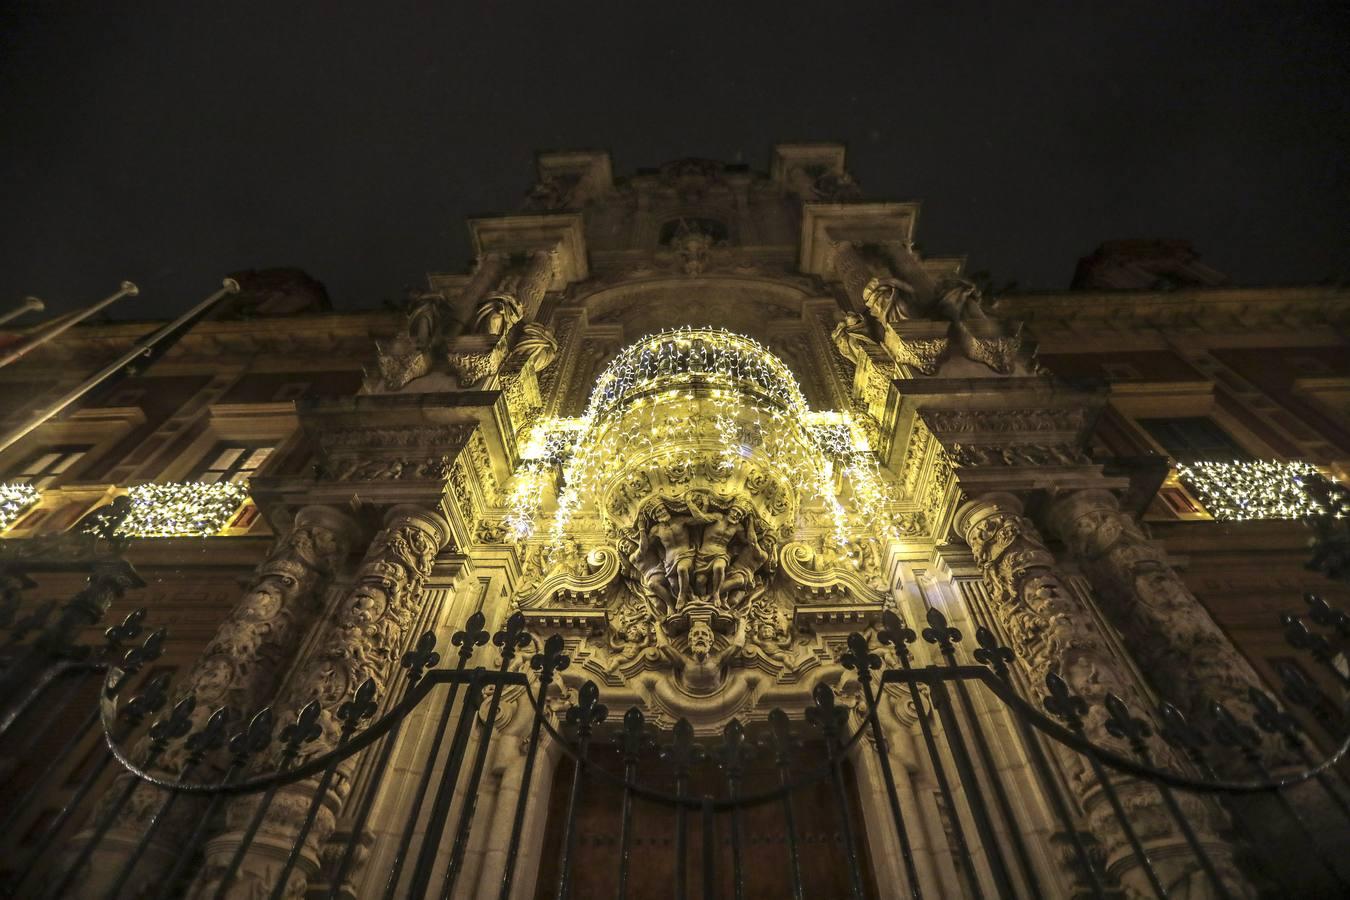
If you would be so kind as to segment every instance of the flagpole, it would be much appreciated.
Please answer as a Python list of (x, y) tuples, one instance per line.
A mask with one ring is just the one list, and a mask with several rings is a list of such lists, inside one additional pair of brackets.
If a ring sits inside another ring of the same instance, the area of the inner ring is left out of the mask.
[(0, 324), (4, 324), (25, 314), (30, 311), (42, 311), (45, 307), (43, 301), (35, 297), (30, 296), (24, 298), (20, 305), (9, 311), (0, 315)]
[(0, 440), (0, 453), (9, 449), (49, 420), (58, 415), (111, 377), (140, 358), (150, 356), (167, 337), (175, 341), (185, 333), (192, 324), (207, 312), (222, 298), (239, 292), (241, 286), (232, 278), (224, 278), (222, 288), (213, 293), (186, 313), (163, 327), (108, 365), (40, 412), (26, 424), (12, 431)]
[(125, 296), (136, 296), (139, 292), (138, 286), (129, 281), (123, 281), (118, 291), (88, 308), (71, 315), (48, 330), (21, 344), (0, 357), (0, 369), (14, 362), (26, 354), (56, 337)]

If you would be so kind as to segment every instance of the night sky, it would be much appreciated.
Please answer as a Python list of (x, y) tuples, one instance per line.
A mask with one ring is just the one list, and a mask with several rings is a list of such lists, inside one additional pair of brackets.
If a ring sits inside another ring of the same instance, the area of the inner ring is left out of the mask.
[(175, 3), (32, 3), (6, 6), (0, 24), (0, 211), (0, 311), (35, 293), (57, 310), (94, 301), (130, 276), (144, 292), (113, 307), (121, 318), (175, 314), (213, 290), (224, 273), (243, 268), (297, 265), (324, 282), (339, 309), (373, 306), (422, 281), (425, 271), (461, 270), (468, 261), (465, 216), (514, 210), (532, 181), (535, 149), (608, 148), (619, 176), (681, 156), (711, 157), (766, 170), (775, 141), (838, 140), (848, 144), (850, 167), (869, 199), (922, 200), (918, 239), (926, 254), (968, 254), (970, 268), (1031, 288), (1066, 288), (1077, 259), (1106, 238), (1177, 237), (1192, 240), (1208, 263), (1245, 284), (1318, 282), (1350, 273), (1350, 4), (1121, 3), (995, 4), (997, 11), (933, 2), (845, 3), (551, 3), (399, 4)]

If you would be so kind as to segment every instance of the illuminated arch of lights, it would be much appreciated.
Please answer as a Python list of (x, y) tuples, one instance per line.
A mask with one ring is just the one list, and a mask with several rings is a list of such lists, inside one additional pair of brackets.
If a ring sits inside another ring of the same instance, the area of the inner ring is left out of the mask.
[(862, 432), (845, 412), (811, 411), (793, 374), (779, 358), (752, 338), (715, 328), (691, 327), (650, 334), (625, 348), (599, 376), (582, 417), (546, 419), (536, 424), (522, 447), (522, 460), (513, 479), (506, 522), (517, 541), (536, 532), (543, 508), (553, 500), (551, 536), (559, 540), (577, 510), (597, 501), (599, 488), (623, 469), (626, 460), (638, 455), (676, 464), (691, 451), (685, 441), (667, 451), (652, 439), (675, 412), (694, 410), (714, 422), (710, 448), (731, 465), (740, 459), (753, 459), (821, 504), (833, 522), (833, 536), (840, 545), (861, 529), (886, 536), (899, 535), (891, 511), (894, 499)]

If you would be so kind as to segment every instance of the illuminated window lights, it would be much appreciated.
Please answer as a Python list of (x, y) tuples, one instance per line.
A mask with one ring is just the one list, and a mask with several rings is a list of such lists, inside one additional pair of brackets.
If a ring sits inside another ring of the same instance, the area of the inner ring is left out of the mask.
[(1305, 462), (1265, 461), (1177, 463), (1178, 477), (1194, 494), (1207, 511), (1217, 520), (1297, 519), (1323, 512), (1323, 508), (1305, 492), (1299, 478), (1319, 474), (1315, 466)]
[(31, 485), (19, 483), (5, 483), (0, 485), (0, 532), (7, 528), (19, 519), (21, 515), (36, 504), (40, 498), (40, 491)]
[(219, 483), (184, 482), (137, 485), (128, 490), (132, 508), (116, 532), (127, 537), (150, 537), (211, 536), (219, 533), (248, 498), (248, 490), (244, 485), (227, 482)]

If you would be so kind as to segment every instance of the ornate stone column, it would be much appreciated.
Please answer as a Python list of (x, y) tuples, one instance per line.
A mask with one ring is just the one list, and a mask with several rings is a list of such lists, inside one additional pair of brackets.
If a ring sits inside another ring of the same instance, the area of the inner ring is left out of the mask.
[[(267, 559), (255, 571), (253, 582), (219, 628), (179, 689), (177, 698), (194, 694), (193, 729), (197, 731), (218, 708), (228, 709), (228, 729), (231, 733), (261, 707), (271, 704), (280, 680), (321, 609), (332, 575), (341, 565), (360, 529), (350, 517), (331, 507), (314, 505), (301, 508), (290, 527), (280, 532)], [(115, 873), (138, 841), (159, 801), (158, 790), (142, 787), (92, 857), (89, 876), (79, 881), (80, 896), (101, 896), (105, 876)], [(190, 832), (190, 828), (160, 827), (156, 839), (139, 864), (128, 892), (162, 874), (172, 863), (178, 839)], [(209, 758), (196, 768), (194, 778), (203, 782), (216, 779), (222, 757)], [(180, 744), (162, 758), (158, 768), (173, 775), (187, 752)], [(176, 820), (190, 821), (199, 804), (183, 802), (176, 808)], [(73, 844), (79, 847), (87, 836), (80, 833)]]
[[(993, 492), (963, 505), (956, 514), (955, 527), (968, 543), (988, 585), (994, 614), (1001, 620), (1034, 692), (1043, 697), (1046, 674), (1057, 674), (1090, 705), (1085, 732), (1096, 744), (1130, 750), (1106, 732), (1104, 698), (1109, 691), (1138, 707), (1138, 699), (1128, 667), (1103, 640), (1090, 609), (1064, 585), (1055, 560), (1015, 495)], [(1117, 790), (1165, 883), (1179, 896), (1205, 890), (1198, 865), (1163, 810), (1154, 787), (1114, 777)], [(1138, 859), (1134, 855), (1085, 759), (1050, 742), (1065, 772), (1070, 789), (1085, 814), (1087, 827), (1101, 844), (1108, 870), (1130, 891), (1150, 892)], [(1193, 824), (1236, 896), (1249, 892), (1233, 865), (1229, 846), (1215, 835), (1215, 825), (1206, 821), (1213, 808), (1187, 803), (1194, 807)], [(1153, 759), (1166, 761), (1171, 753), (1154, 738)]]
[(1093, 489), (1073, 492), (1053, 504), (1046, 521), (1067, 546), (1093, 584), (1103, 613), (1125, 638), (1153, 687), (1166, 699), (1176, 704), (1191, 721), (1208, 720), (1208, 704), (1217, 699), (1235, 710), (1246, 709), (1248, 688), (1261, 685), (1260, 679), (1167, 562), (1163, 548), (1148, 538), (1132, 516), (1120, 510), (1117, 498), (1110, 491)]
[[(389, 509), (383, 530), (376, 536), (354, 578), (352, 589), (338, 606), (333, 622), (319, 649), (295, 669), (277, 707), (279, 723), (293, 720), (297, 710), (315, 700), (322, 710), (318, 723), (322, 734), (306, 747), (301, 762), (336, 747), (340, 730), (337, 709), (367, 677), (375, 681), (380, 699), (388, 697), (394, 672), (420, 612), (421, 587), (441, 549), (450, 541), (450, 527), (439, 514), (418, 506), (402, 505)], [(264, 896), (271, 888), (300, 829), (317, 785), (317, 777), (280, 790), (227, 893), (229, 897)], [(318, 849), (332, 832), (337, 814), (349, 791), (356, 758), (340, 763), (306, 842), (305, 851), (292, 873), (286, 896), (299, 896), (318, 867)], [(210, 841), (206, 849), (207, 863), (197, 887), (196, 896), (213, 896), (219, 875), (232, 856), (255, 807), (256, 797), (236, 801), (228, 810), (228, 832)]]

